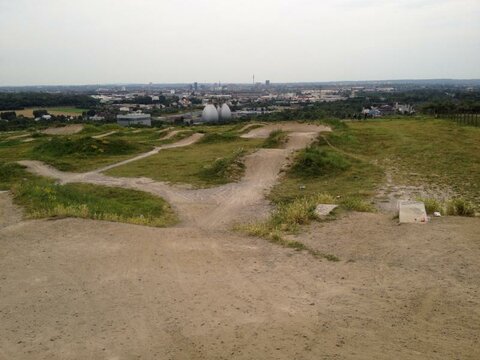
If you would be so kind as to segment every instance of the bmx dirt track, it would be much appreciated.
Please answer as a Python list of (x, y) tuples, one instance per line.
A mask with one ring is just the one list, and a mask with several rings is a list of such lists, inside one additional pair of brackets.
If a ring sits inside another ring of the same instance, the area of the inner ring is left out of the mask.
[[(478, 359), (480, 355), (480, 264), (479, 219), (443, 217), (425, 225), (397, 225), (390, 215), (352, 213), (334, 222), (313, 224), (300, 239), (320, 251), (337, 255), (341, 262), (320, 261), (307, 254), (273, 245), (261, 239), (245, 237), (228, 231), (225, 221), (201, 220), (201, 215), (220, 207), (235, 212), (245, 206), (260, 210), (265, 205), (258, 196), (233, 206), (223, 200), (256, 179), (252, 168), (261, 154), (252, 154), (247, 160), (247, 174), (241, 182), (201, 193), (194, 189), (182, 192), (151, 180), (129, 180), (170, 196), (179, 211), (189, 209), (197, 200), (201, 209), (194, 207), (179, 227), (162, 229), (115, 223), (75, 219), (20, 221), (17, 215), (0, 222), (0, 359)], [(290, 150), (282, 149), (265, 154), (275, 170), (285, 160)], [(17, 213), (6, 193), (0, 195), (0, 206)], [(99, 173), (90, 173), (85, 179), (111, 179)], [(269, 182), (250, 188), (257, 195)], [(289, 144), (304, 143), (300, 135)], [(268, 156), (280, 159), (275, 165)]]

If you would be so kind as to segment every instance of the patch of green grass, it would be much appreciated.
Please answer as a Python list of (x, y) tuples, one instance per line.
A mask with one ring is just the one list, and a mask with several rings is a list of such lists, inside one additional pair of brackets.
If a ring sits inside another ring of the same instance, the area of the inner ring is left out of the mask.
[(302, 178), (315, 177), (326, 175), (333, 175), (346, 170), (351, 167), (350, 161), (342, 154), (327, 148), (322, 148), (316, 145), (314, 145), (302, 150), (301, 150), (292, 167), (291, 172), (295, 175)]
[(238, 140), (238, 134), (236, 134), (232, 132), (225, 132), (221, 133), (207, 133), (200, 141), (200, 143), (205, 144), (221, 143), (228, 142), (232, 142)]
[(443, 201), (437, 199), (431, 198), (417, 198), (417, 200), (423, 202), (425, 205), (426, 211), (429, 215), (435, 212), (439, 212), (442, 214), (452, 216), (462, 216), (471, 217), (475, 216), (476, 209), (473, 203), (463, 198), (455, 198)]
[(91, 137), (61, 137), (53, 137), (48, 140), (41, 143), (32, 148), (28, 158), (43, 161), (63, 171), (80, 171), (91, 170), (110, 163), (128, 158), (137, 153), (150, 150), (152, 147), (146, 144), (129, 142), (121, 139), (111, 139), (109, 138), (95, 139)]
[(447, 215), (456, 216), (464, 216), (471, 217), (475, 216), (475, 208), (472, 203), (462, 198), (457, 198), (449, 201), (446, 205), (446, 213)]
[[(375, 190), (384, 179), (384, 174), (381, 168), (369, 162), (347, 157), (323, 145), (312, 145), (319, 147), (311, 152), (315, 154), (320, 153), (317, 159), (309, 163), (310, 160), (305, 160), (304, 152), (299, 154), (300, 163), (294, 162), (293, 166), (282, 176), (280, 181), (271, 191), (268, 196), (270, 200), (276, 204), (289, 202), (299, 197), (306, 196), (313, 196), (317, 193), (327, 193), (345, 202), (349, 199), (361, 199), (366, 201), (374, 195)], [(333, 171), (325, 171), (325, 168), (331, 168)], [(300, 169), (302, 168), (306, 169), (304, 174)], [(325, 157), (324, 151), (328, 154)]]
[(436, 212), (444, 213), (444, 205), (440, 200), (432, 198), (417, 198), (416, 200), (424, 203), (427, 214), (432, 214)]
[(279, 129), (271, 132), (270, 133), (268, 137), (265, 141), (263, 145), (264, 148), (279, 148), (284, 145), (287, 141), (288, 140), (287, 133)]
[(33, 148), (33, 152), (40, 156), (55, 157), (66, 156), (74, 154), (80, 157), (90, 157), (102, 155), (121, 155), (133, 153), (136, 149), (135, 145), (123, 140), (113, 139), (95, 139), (91, 137), (83, 137), (78, 139), (74, 139), (69, 137), (53, 137), (47, 142), (40, 144)]
[(340, 203), (343, 208), (347, 210), (361, 212), (375, 212), (376, 210), (374, 206), (374, 205), (363, 199), (352, 197), (344, 199), (340, 201)]
[(376, 163), (381, 167), (387, 169), (393, 169), (392, 175), (394, 183), (398, 185), (431, 185), (437, 188), (445, 187), (451, 189), (461, 197), (468, 199), (475, 204), (480, 205), (480, 128), (462, 126), (450, 121), (434, 119), (426, 117), (416, 117), (414, 118), (397, 118), (356, 122), (350, 123), (347, 129), (340, 130), (328, 135), (329, 142), (344, 151), (358, 155), (367, 160)]
[(146, 193), (139, 191), (85, 184), (73, 184), (59, 185), (48, 179), (36, 178), (34, 180), (24, 181), (14, 185), (12, 189), (14, 196), (15, 202), (24, 208), (28, 218), (73, 217), (112, 221), (162, 227), (172, 225), (177, 222), (176, 216), (168, 204), (162, 199)]
[(31, 178), (31, 175), (29, 173), (25, 172), (24, 167), (16, 163), (10, 163), (0, 162), (0, 190), (9, 190), (14, 184), (19, 183), (25, 179)]
[(243, 173), (243, 167), (238, 164), (239, 157), (249, 153), (261, 146), (263, 139), (245, 139), (237, 137), (232, 139), (228, 136), (221, 142), (216, 135), (214, 141), (201, 142), (187, 147), (166, 149), (153, 156), (107, 171), (108, 175), (127, 177), (146, 177), (161, 181), (165, 181), (173, 183), (190, 184), (196, 187), (209, 187), (229, 183), (234, 178), (239, 178)]
[(199, 177), (206, 181), (216, 182), (219, 179), (228, 179), (229, 182), (231, 182), (239, 180), (244, 171), (245, 166), (241, 159), (245, 154), (246, 152), (243, 148), (239, 148), (230, 155), (229, 156), (216, 159), (213, 163), (205, 165), (199, 172)]
[(29, 218), (74, 217), (112, 221), (160, 227), (174, 225), (178, 220), (176, 215), (168, 204), (161, 198), (140, 191), (87, 184), (72, 184), (60, 185), (49, 179), (32, 175), (20, 164), (0, 162), (0, 190), (11, 190), (14, 196), (14, 202), (25, 209), (25, 213)]
[[(385, 182), (385, 171), (389, 171), (395, 185), (431, 186), (437, 189), (451, 189), (461, 197), (473, 203), (475, 208), (480, 208), (480, 128), (464, 127), (452, 122), (424, 117), (413, 118), (392, 118), (339, 124), (333, 132), (324, 136), (333, 147), (332, 149), (322, 136), (311, 148), (300, 153), (293, 165), (269, 195), (270, 199), (276, 203), (290, 201), (296, 197), (322, 191), (338, 196), (348, 209), (358, 199), (368, 202), (380, 185)], [(316, 161), (324, 151), (333, 155), (334, 159), (327, 160), (327, 164), (332, 166), (326, 171), (322, 171), (324, 163), (320, 161), (321, 166), (315, 167)], [(344, 158), (350, 165), (337, 168), (335, 164), (342, 164), (340, 158)]]

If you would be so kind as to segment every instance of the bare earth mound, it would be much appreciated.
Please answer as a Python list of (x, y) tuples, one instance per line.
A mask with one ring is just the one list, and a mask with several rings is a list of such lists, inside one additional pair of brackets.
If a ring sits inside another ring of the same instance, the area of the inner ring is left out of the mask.
[(308, 255), (279, 247), (259, 239), (241, 237), (234, 234), (188, 227), (165, 229), (74, 219), (23, 222), (0, 230), (0, 341), (1, 357), (5, 359), (67, 359), (90, 358), (123, 359), (295, 359), (478, 359), (480, 326), (478, 291), (480, 283), (479, 246), (474, 240), (480, 225), (478, 219), (445, 218), (422, 227), (414, 226), (399, 226), (382, 215), (358, 214), (316, 229), (309, 239), (316, 246), (334, 250), (343, 260), (338, 263), (320, 261)]

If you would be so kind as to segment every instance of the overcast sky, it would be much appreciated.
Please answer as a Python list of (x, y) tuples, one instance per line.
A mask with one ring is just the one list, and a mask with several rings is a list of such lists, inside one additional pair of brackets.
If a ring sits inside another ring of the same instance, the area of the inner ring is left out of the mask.
[(132, 83), (207, 82), (250, 82), (254, 73), (258, 81), (269, 79), (274, 82), (438, 78), (480, 78), (480, 0), (181, 0), (0, 0), (0, 85)]

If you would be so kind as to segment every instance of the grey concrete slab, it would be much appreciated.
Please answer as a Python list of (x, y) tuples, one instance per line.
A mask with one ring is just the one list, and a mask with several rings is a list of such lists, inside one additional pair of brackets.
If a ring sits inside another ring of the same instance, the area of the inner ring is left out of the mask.
[(402, 200), (398, 202), (399, 212), (399, 223), (427, 223), (428, 219), (426, 212), (424, 203), (416, 201), (402, 201)]
[(321, 216), (325, 216), (331, 213), (334, 209), (338, 207), (338, 205), (330, 204), (320, 204), (316, 206), (315, 212), (316, 216), (321, 217)]

